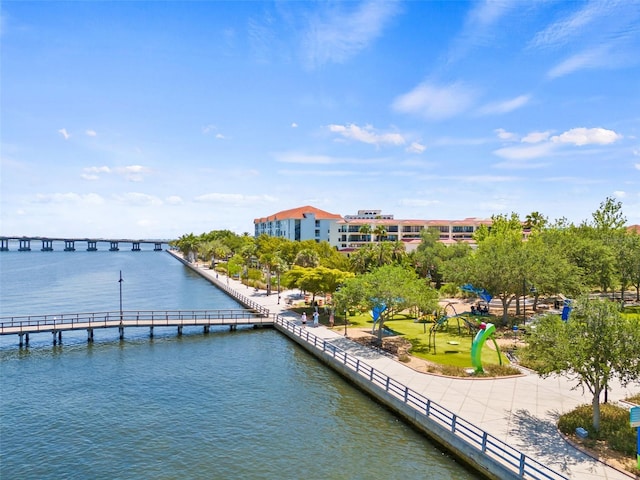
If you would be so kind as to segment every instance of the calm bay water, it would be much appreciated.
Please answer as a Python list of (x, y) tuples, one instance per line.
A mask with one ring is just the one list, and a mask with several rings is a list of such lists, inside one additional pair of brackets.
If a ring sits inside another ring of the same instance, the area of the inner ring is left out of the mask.
[[(126, 329), (124, 342), (118, 341), (117, 330), (95, 331), (95, 344), (87, 345), (85, 332), (63, 334), (63, 344), (53, 348), (50, 334), (31, 335), (29, 350), (17, 348), (17, 337), (0, 337), (0, 478), (129, 479), (133, 478), (256, 479), (465, 479), (478, 478), (398, 419), (274, 330), (217, 331), (204, 336), (200, 329), (187, 330), (178, 338), (174, 329), (154, 329), (154, 339), (148, 339), (148, 329)], [(0, 252), (0, 316), (13, 315), (119, 310), (119, 270), (123, 270), (123, 309), (192, 309), (236, 307), (235, 302), (164, 252), (11, 252)]]

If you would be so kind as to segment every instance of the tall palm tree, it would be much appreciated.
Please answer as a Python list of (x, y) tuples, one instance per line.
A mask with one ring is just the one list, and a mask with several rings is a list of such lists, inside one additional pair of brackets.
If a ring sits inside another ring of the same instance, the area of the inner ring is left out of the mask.
[(316, 267), (320, 264), (318, 252), (308, 249), (304, 249), (297, 253), (293, 264), (305, 267)]
[(373, 232), (376, 236), (376, 239), (378, 243), (379, 251), (379, 258), (378, 265), (382, 267), (383, 261), (383, 246), (382, 241), (387, 234), (387, 231), (384, 225), (378, 224), (375, 228)]
[(367, 239), (365, 240), (371, 242), (371, 234), (373, 230), (370, 224), (363, 224), (359, 229), (359, 233)]

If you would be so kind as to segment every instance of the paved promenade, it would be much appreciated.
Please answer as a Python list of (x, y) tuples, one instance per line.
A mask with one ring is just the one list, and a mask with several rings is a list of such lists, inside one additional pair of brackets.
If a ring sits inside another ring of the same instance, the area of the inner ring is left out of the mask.
[[(344, 337), (344, 329), (337, 327), (335, 331), (324, 327), (313, 328), (309, 319), (307, 327), (317, 336), (331, 342), (392, 378), (427, 397), (517, 449), (569, 478), (579, 480), (628, 480), (635, 477), (617, 470), (589, 457), (567, 443), (556, 429), (557, 417), (579, 405), (592, 402), (590, 392), (570, 389), (572, 385), (563, 377), (551, 377), (544, 379), (528, 371), (521, 377), (497, 379), (463, 379), (443, 377), (416, 371), (386, 355), (370, 350)], [(238, 282), (221, 275), (217, 281), (225, 284), (266, 307), (273, 313), (279, 313), (299, 323), (298, 316), (286, 310), (285, 298), (300, 292), (288, 291), (282, 293), (280, 304), (275, 293), (267, 297), (263, 291), (257, 293)], [(611, 386), (608, 398), (612, 403), (640, 390), (638, 383), (626, 389), (616, 384)], [(216, 281), (214, 272), (202, 269), (202, 274)]]

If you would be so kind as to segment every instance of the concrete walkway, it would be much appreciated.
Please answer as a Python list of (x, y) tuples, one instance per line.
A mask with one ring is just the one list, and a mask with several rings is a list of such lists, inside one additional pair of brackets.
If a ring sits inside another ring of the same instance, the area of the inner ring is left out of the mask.
[[(606, 465), (584, 454), (565, 441), (556, 428), (558, 416), (580, 405), (592, 402), (589, 391), (573, 390), (572, 385), (565, 377), (551, 377), (544, 379), (529, 371), (520, 377), (496, 379), (469, 379), (444, 377), (415, 371), (392, 357), (366, 348), (344, 337), (344, 330), (338, 326), (333, 330), (323, 327), (313, 328), (309, 317), (307, 325), (313, 334), (332, 343), (387, 375), (444, 407), (531, 457), (569, 478), (579, 480), (627, 480), (634, 477)], [(279, 304), (276, 292), (267, 297), (264, 291), (258, 292), (247, 288), (239, 282), (222, 275), (216, 281), (214, 271), (198, 269), (201, 274), (215, 282), (225, 283), (239, 293), (268, 308), (271, 313), (279, 313), (299, 323), (299, 316), (287, 310), (285, 301), (288, 296), (299, 297), (299, 291), (283, 291)], [(608, 397), (610, 402), (620, 400), (640, 390), (640, 385), (636, 384), (627, 389), (617, 384), (611, 386)]]

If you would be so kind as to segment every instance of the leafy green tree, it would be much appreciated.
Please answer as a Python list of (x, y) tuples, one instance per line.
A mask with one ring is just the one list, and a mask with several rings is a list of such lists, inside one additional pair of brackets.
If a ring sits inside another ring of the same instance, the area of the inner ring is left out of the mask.
[(611, 197), (607, 197), (600, 205), (598, 209), (592, 214), (593, 222), (594, 227), (598, 230), (603, 231), (619, 230), (623, 228), (626, 223), (626, 219), (622, 212), (622, 203)]
[(437, 306), (437, 292), (430, 287), (410, 269), (397, 265), (384, 265), (367, 274), (360, 275), (346, 281), (344, 285), (335, 293), (335, 301), (339, 310), (345, 310), (349, 307), (359, 305), (370, 310), (383, 304), (386, 308), (382, 313), (377, 323), (378, 342), (382, 343), (382, 334), (385, 321), (392, 317), (398, 312), (408, 308), (419, 306), (424, 309), (431, 310)]
[(508, 309), (512, 301), (519, 296), (522, 291), (522, 284), (527, 272), (522, 236), (522, 226), (516, 215), (512, 213), (511, 217), (501, 216), (494, 216), (491, 231), (483, 225), (478, 231), (478, 246), (471, 256), (453, 260), (447, 264), (447, 275), (460, 284), (469, 282), (477, 287), (486, 289), (492, 296), (501, 300), (503, 308), (502, 324), (508, 324)]
[(616, 303), (603, 300), (593, 300), (583, 297), (578, 300), (569, 320), (565, 323), (556, 315), (547, 315), (540, 320), (530, 338), (528, 354), (534, 361), (535, 368), (543, 377), (553, 374), (566, 376), (575, 382), (577, 387), (585, 387), (592, 393), (593, 419), (593, 427), (597, 432), (600, 427), (600, 397), (602, 392), (615, 377), (624, 385), (640, 379), (640, 322), (636, 319), (632, 319), (622, 316)]
[(525, 275), (523, 279), (523, 295), (534, 295), (534, 311), (537, 307), (537, 300), (540, 295), (554, 295), (560, 293), (570, 296), (579, 295), (583, 290), (581, 270), (569, 260), (557, 242), (553, 231), (546, 229), (540, 231), (533, 231), (527, 241), (523, 244)]
[[(634, 232), (625, 232), (618, 235), (616, 241), (615, 254), (617, 271), (620, 288), (622, 305), (624, 305), (624, 295), (628, 286), (636, 283), (640, 283), (640, 279), (638, 279), (640, 267), (640, 235)], [(638, 290), (636, 286), (636, 297), (638, 297)]]
[(452, 260), (468, 257), (471, 253), (472, 249), (467, 243), (461, 242), (448, 246), (439, 241), (440, 234), (439, 230), (432, 228), (421, 231), (421, 242), (417, 249), (410, 256), (411, 263), (415, 269), (419, 276), (428, 278), (435, 286), (435, 288), (439, 290), (445, 280), (445, 266)]
[(336, 290), (345, 280), (354, 276), (353, 273), (343, 271), (319, 266), (310, 268), (297, 266), (294, 266), (284, 274), (284, 283), (290, 287), (296, 287), (312, 294), (312, 305), (315, 301), (316, 295), (320, 293), (328, 293), (333, 294)]
[(640, 234), (636, 233), (631, 233), (631, 247), (632, 252), (629, 264), (628, 265), (628, 273), (630, 281), (630, 284), (634, 286), (636, 290), (636, 301), (640, 303)]

